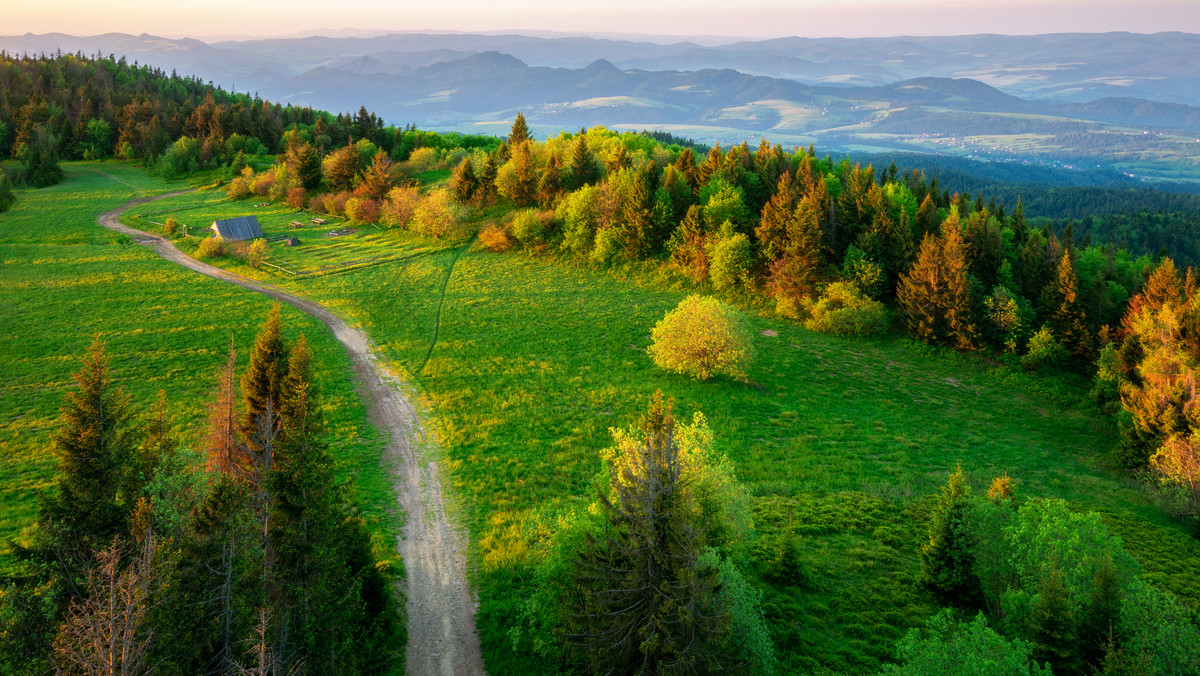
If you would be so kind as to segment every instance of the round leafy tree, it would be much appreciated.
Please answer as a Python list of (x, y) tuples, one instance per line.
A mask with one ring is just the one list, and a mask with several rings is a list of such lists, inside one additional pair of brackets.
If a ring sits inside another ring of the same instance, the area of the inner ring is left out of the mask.
[(709, 297), (689, 296), (663, 318), (652, 330), (652, 344), (648, 351), (655, 364), (662, 368), (704, 380), (715, 374), (724, 374), (740, 380), (746, 380), (746, 370), (752, 356), (752, 347), (749, 333), (739, 313), (733, 308)]

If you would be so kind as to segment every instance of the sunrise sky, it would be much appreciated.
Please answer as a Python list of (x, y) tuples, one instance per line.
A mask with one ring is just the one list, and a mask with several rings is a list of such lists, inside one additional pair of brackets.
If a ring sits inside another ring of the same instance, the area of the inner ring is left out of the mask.
[(359, 0), (290, 0), (286, 2), (230, 0), (178, 3), (144, 0), (47, 0), (23, 3), (6, 2), (0, 34), (63, 32), (82, 36), (107, 32), (150, 33), (169, 37), (276, 36), (341, 28), (480, 31), (512, 29), (686, 35), (769, 37), (793, 35), (820, 37), (960, 34), (981, 33), (1032, 34), (1058, 32), (1098, 32), (1120, 30), (1145, 33), (1171, 30), (1200, 33), (1200, 3), (1195, 0), (1152, 0), (1145, 2), (1098, 0), (714, 0), (607, 0), (586, 5), (562, 0), (438, 0), (430, 2)]

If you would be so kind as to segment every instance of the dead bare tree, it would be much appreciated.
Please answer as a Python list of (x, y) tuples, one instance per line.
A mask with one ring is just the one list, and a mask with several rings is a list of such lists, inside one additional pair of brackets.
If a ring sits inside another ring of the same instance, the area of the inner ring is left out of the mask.
[(303, 660), (292, 661), (280, 647), (287, 642), (273, 637), (272, 620), (270, 612), (264, 607), (259, 610), (258, 619), (251, 637), (245, 641), (247, 645), (246, 653), (250, 660), (250, 667), (235, 662), (232, 672), (240, 676), (291, 676), (303, 670)]
[(238, 379), (236, 373), (236, 352), (231, 338), (230, 351), (228, 359), (220, 374), (218, 383), (209, 406), (208, 425), (208, 434), (205, 440), (205, 452), (209, 471), (237, 477), (244, 475), (244, 469), (246, 449), (240, 442), (238, 436), (239, 417), (238, 406)]
[(155, 633), (147, 622), (158, 580), (153, 566), (157, 543), (151, 530), (136, 545), (115, 538), (110, 546), (96, 554), (95, 563), (88, 573), (85, 596), (75, 600), (68, 609), (53, 647), (53, 661), (56, 673), (89, 676), (135, 676), (152, 673), (153, 668), (145, 661)]

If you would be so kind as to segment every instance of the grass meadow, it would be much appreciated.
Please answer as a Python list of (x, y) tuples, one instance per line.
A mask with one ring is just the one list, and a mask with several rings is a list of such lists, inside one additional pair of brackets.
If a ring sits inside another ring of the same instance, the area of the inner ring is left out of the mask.
[[(1153, 580), (1200, 608), (1200, 545), (1146, 501), (1136, 485), (1105, 465), (1117, 431), (1081, 400), (1087, 382), (1026, 375), (980, 357), (927, 348), (903, 338), (849, 339), (816, 334), (750, 308), (756, 352), (749, 385), (725, 379), (699, 383), (655, 369), (645, 351), (652, 325), (691, 291), (651, 267), (599, 270), (545, 256), (489, 253), (462, 242), (442, 243), (367, 227), (360, 234), (334, 240), (301, 235), (305, 247), (270, 250), (303, 266), (339, 246), (396, 260), (335, 274), (294, 277), (228, 259), (222, 265), (272, 281), (326, 303), (365, 329), (400, 373), (420, 389), (444, 447), (446, 474), (458, 497), (458, 510), (471, 529), (473, 573), (481, 601), (478, 623), (489, 672), (552, 672), (553, 667), (513, 653), (509, 638), (533, 564), (529, 524), (558, 510), (582, 506), (592, 497), (600, 450), (610, 444), (610, 428), (633, 423), (656, 388), (675, 399), (678, 416), (702, 411), (755, 498), (755, 535), (746, 564), (757, 579), (784, 533), (797, 535), (807, 575), (795, 586), (761, 584), (783, 672), (869, 672), (891, 657), (894, 640), (935, 612), (939, 604), (916, 583), (929, 499), (960, 462), (978, 492), (1005, 471), (1016, 480), (1018, 496), (1066, 498), (1075, 509), (1100, 511)], [(255, 212), (251, 202), (228, 202), (212, 191), (177, 197), (161, 204), (186, 206), (198, 221)], [(269, 236), (276, 222), (263, 218)]]
[[(14, 209), (0, 215), (0, 354), (5, 355), (0, 380), (0, 542), (19, 539), (37, 516), (38, 495), (52, 488), (54, 464), (50, 439), (65, 392), (74, 385), (72, 377), (95, 332), (107, 342), (114, 378), (128, 391), (137, 409), (146, 412), (160, 389), (166, 390), (182, 439), (194, 449), (201, 435), (209, 396), (233, 339), (244, 367), (255, 335), (272, 304), (266, 297), (186, 270), (97, 225), (96, 216), (133, 198), (187, 187), (147, 176), (141, 169), (114, 163), (75, 163), (65, 165), (66, 181), (48, 189), (20, 191)], [(291, 340), (304, 332), (312, 348), (339, 477), (370, 522), (379, 548), (391, 549), (400, 523), (389, 511), (394, 503), (387, 470), (379, 465), (383, 442), (366, 420), (366, 412), (354, 388), (351, 361), (325, 326), (284, 304), (284, 331)], [(13, 572), (15, 562), (6, 554), (0, 555), (0, 572)]]

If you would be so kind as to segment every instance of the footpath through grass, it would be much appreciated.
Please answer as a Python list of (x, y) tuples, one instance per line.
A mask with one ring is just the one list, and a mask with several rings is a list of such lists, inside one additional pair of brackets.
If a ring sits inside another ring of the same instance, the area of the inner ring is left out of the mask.
[[(13, 210), (0, 215), (0, 348), (4, 363), (0, 385), (0, 542), (15, 538), (36, 519), (38, 494), (51, 488), (54, 464), (49, 440), (65, 392), (73, 386), (72, 376), (94, 333), (103, 335), (116, 381), (126, 388), (138, 408), (146, 412), (160, 388), (166, 391), (185, 443), (196, 448), (218, 368), (225, 363), (232, 337), (244, 367), (256, 333), (272, 304), (265, 296), (191, 272), (97, 225), (97, 215), (136, 197), (184, 189), (186, 185), (166, 183), (126, 164), (77, 163), (65, 165), (66, 181), (48, 189), (21, 191)], [(367, 423), (365, 410), (354, 388), (352, 366), (344, 350), (323, 324), (283, 304), (284, 331), (290, 340), (304, 332), (314, 353), (314, 369), (321, 391), (339, 480), (345, 482), (377, 535), (377, 545), (392, 548), (399, 524), (388, 512), (395, 502), (387, 470), (379, 465), (384, 442)], [(13, 563), (6, 553), (0, 556), (0, 569), (11, 572)]]
[[(323, 302), (364, 329), (405, 376), (423, 389), (446, 451), (445, 465), (472, 536), (472, 555), (481, 603), (478, 625), (490, 673), (554, 671), (512, 651), (508, 633), (518, 615), (533, 560), (527, 525), (538, 517), (591, 500), (599, 450), (610, 444), (609, 427), (632, 424), (656, 388), (674, 398), (680, 418), (701, 410), (755, 498), (756, 529), (747, 564), (757, 580), (785, 531), (797, 534), (805, 573), (791, 585), (761, 585), (783, 672), (869, 672), (891, 658), (894, 640), (937, 610), (937, 602), (916, 583), (929, 499), (960, 462), (978, 491), (1005, 471), (1016, 480), (1019, 497), (1061, 497), (1080, 510), (1099, 510), (1153, 579), (1194, 607), (1200, 606), (1200, 546), (1145, 501), (1135, 486), (1103, 465), (1116, 431), (1094, 413), (1057, 404), (1025, 376), (1005, 373), (983, 359), (923, 348), (904, 338), (850, 339), (815, 334), (775, 318), (751, 317), (758, 355), (749, 373), (753, 386), (726, 380), (699, 383), (655, 369), (645, 353), (651, 327), (689, 291), (649, 273), (598, 271), (518, 254), (491, 254), (386, 231), (359, 243), (366, 250), (399, 255), (404, 259), (338, 274), (295, 278), (227, 260), (221, 265), (264, 278)], [(216, 192), (172, 198), (181, 205), (207, 204), (190, 212), (203, 220), (252, 213), (251, 202), (224, 202)], [(1042, 383), (1048, 390), (1070, 391), (1074, 384)]]

